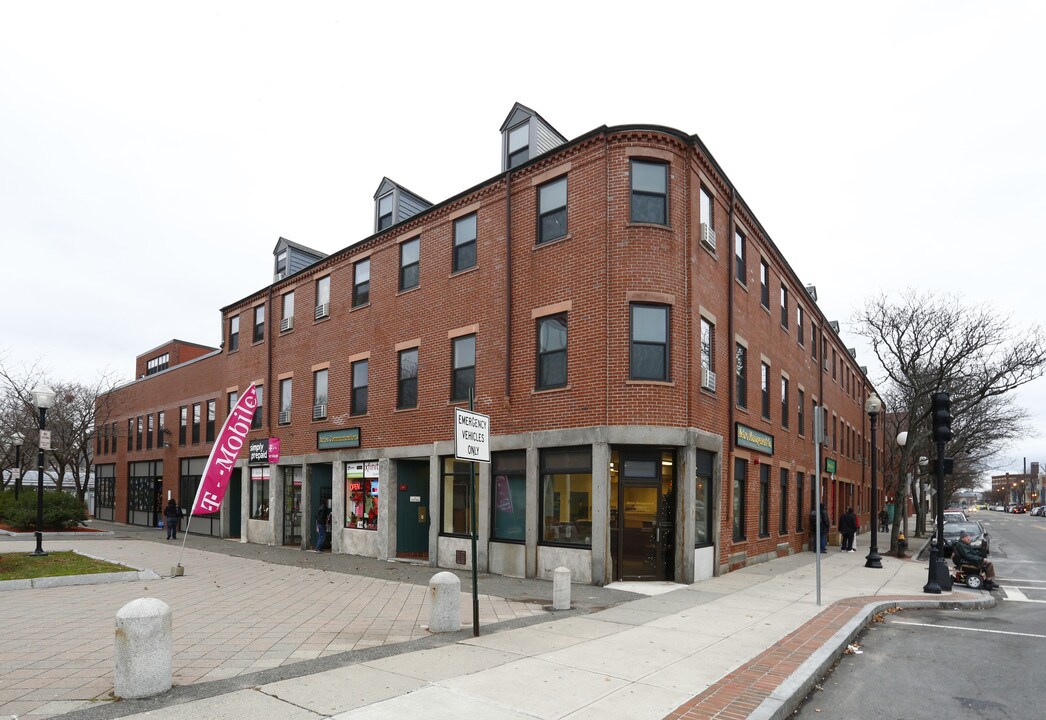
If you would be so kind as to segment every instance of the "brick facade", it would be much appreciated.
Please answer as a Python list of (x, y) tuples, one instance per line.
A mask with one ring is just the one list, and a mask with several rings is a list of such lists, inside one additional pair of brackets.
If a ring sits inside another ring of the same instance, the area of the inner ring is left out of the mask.
[[(116, 427), (119, 435), (96, 463), (113, 466), (115, 519), (127, 522), (128, 463), (162, 458), (162, 492), (179, 492), (179, 460), (208, 455), (209, 443), (178, 443), (180, 407), (216, 400), (219, 427), (226, 414), (227, 393), (259, 382), (264, 388), (263, 426), (251, 438), (279, 437), (282, 457), (270, 470), (274, 489), (282, 467), (303, 468), (303, 508), (315, 500), (312, 477), (333, 475), (334, 551), (396, 556), (399, 475), (407, 458), (429, 471), (428, 561), (437, 566), (456, 566), (467, 543), (445, 529), (440, 456), (453, 455), (451, 384), (453, 337), (475, 334), (475, 411), (491, 415), (493, 449), (526, 453), (526, 538), (515, 545), (491, 542), (492, 505), (505, 500), (489, 466), (479, 468), (479, 564), (495, 573), (548, 576), (554, 563), (566, 564), (584, 580), (602, 585), (621, 576), (611, 557), (631, 541), (615, 510), (620, 459), (635, 451), (671, 467), (672, 506), (653, 523), (670, 530), (671, 546), (661, 548), (670, 580), (687, 581), (804, 548), (810, 533), (807, 517), (797, 532), (796, 473), (804, 475), (803, 515), (809, 515), (813, 468), (813, 404), (825, 404), (830, 438), (822, 456), (836, 461), (835, 474), (819, 473), (833, 521), (850, 504), (869, 525), (868, 419), (862, 408), (870, 383), (785, 259), (698, 138), (662, 127), (629, 127), (596, 129), (223, 308), (223, 349), (182, 363), (127, 385), (99, 401), (99, 426)], [(550, 494), (539, 473), (543, 449), (568, 446), (592, 447), (591, 495), (571, 493), (572, 513), (589, 514), (572, 532), (591, 532), (591, 542), (565, 548), (550, 540), (536, 504), (549, 516)], [(631, 379), (630, 304), (668, 308), (668, 377), (664, 381)], [(340, 481), (349, 462), (378, 462), (380, 523), (377, 533), (340, 527), (348, 499)], [(552, 313), (566, 313), (568, 381), (564, 387), (536, 389), (537, 321)], [(632, 159), (667, 165), (667, 223), (632, 222)], [(567, 179), (567, 236), (538, 245), (538, 187), (564, 175)], [(694, 470), (696, 452), (713, 453), (711, 544), (696, 550)], [(220, 532), (258, 542), (280, 542), (287, 537), (281, 518), (250, 520), (246, 470), (243, 485), (239, 527), (227, 507)], [(165, 411), (171, 447), (127, 451), (128, 421)], [(397, 409), (398, 349), (418, 348), (417, 408)], [(476, 266), (453, 273), (454, 221), (476, 213)], [(733, 540), (734, 458), (747, 460), (744, 540)], [(419, 284), (399, 291), (400, 243), (420, 237)], [(359, 426), (362, 447), (324, 452), (317, 448), (317, 431)], [(702, 387), (701, 318), (714, 324), (715, 391)], [(368, 360), (367, 413), (351, 415), (352, 360)], [(327, 418), (313, 421), (313, 373), (319, 366), (329, 370)], [(740, 447), (734, 442), (737, 423), (773, 437), (773, 454)], [(363, 259), (370, 262), (369, 302), (353, 308), (354, 267)], [(701, 240), (701, 187), (713, 198), (714, 249)], [(747, 398), (735, 397), (734, 355), (738, 343), (747, 349)], [(767, 532), (759, 533), (761, 466), (770, 466)], [(316, 282), (330, 277), (329, 315), (315, 320)], [(279, 379), (294, 383), (289, 422), (279, 423)], [(735, 234), (746, 238), (745, 282), (735, 279)], [(281, 332), (283, 297), (294, 291), (293, 327)], [(769, 364), (769, 418), (762, 413), (760, 368)], [(253, 342), (254, 307), (265, 305), (264, 339)], [(787, 471), (786, 532), (780, 533), (781, 470)], [(769, 268), (769, 307), (762, 305), (760, 261)], [(239, 346), (231, 351), (229, 319), (239, 316)], [(782, 377), (788, 382), (788, 423), (782, 426)], [(786, 288), (787, 324), (782, 323), (781, 287)], [(802, 432), (797, 411), (801, 390), (804, 406)], [(797, 311), (804, 310), (800, 343)], [(269, 491), (279, 505), (284, 491)]]

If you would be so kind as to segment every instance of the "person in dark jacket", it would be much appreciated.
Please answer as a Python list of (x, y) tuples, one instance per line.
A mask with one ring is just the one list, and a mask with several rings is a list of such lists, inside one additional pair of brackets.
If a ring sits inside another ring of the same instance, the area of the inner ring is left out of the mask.
[(879, 529), (880, 532), (889, 532), (889, 515), (888, 511), (884, 508), (878, 513)]
[(984, 573), (986, 580), (991, 581), (995, 577), (995, 573), (992, 563), (986, 560), (979, 549), (972, 546), (969, 533), (961, 530), (959, 540), (953, 545), (953, 554), (958, 558), (961, 563), (977, 566)]
[(841, 547), (841, 552), (855, 552), (853, 545), (857, 527), (857, 519), (852, 507), (848, 507), (845, 512), (840, 518), (839, 525), (839, 530), (842, 536)]
[(819, 507), (820, 521), (820, 530), (821, 534), (820, 539), (820, 553), (827, 553), (828, 541), (828, 535), (830, 524), (830, 519), (824, 502), (822, 502)]
[(164, 509), (164, 513), (166, 533), (166, 540), (177, 540), (177, 532), (180, 521), (181, 512), (175, 501), (172, 497)]

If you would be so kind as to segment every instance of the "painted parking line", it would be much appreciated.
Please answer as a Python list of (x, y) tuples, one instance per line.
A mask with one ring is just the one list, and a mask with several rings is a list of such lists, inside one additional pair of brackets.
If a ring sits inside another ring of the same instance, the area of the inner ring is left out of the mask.
[(999, 634), (1023, 637), (1036, 638), (1046, 638), (1046, 635), (1030, 633), (1026, 633), (965, 627), (957, 626), (910, 622), (893, 620), (891, 624), (926, 627), (930, 628), (955, 630), (993, 634)]

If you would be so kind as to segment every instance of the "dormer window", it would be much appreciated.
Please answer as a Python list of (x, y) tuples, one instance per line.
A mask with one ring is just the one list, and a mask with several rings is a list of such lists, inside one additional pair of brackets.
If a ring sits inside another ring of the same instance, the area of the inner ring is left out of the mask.
[(508, 135), (508, 165), (509, 169), (517, 167), (529, 159), (530, 136), (529, 127), (529, 122), (522, 125), (511, 130)]
[(381, 231), (389, 227), (393, 224), (393, 214), (394, 202), (393, 193), (389, 192), (378, 199), (378, 206), (377, 231)]
[(278, 253), (276, 257), (275, 272), (278, 277), (284, 277), (287, 272), (287, 263), (288, 255), (286, 249)]

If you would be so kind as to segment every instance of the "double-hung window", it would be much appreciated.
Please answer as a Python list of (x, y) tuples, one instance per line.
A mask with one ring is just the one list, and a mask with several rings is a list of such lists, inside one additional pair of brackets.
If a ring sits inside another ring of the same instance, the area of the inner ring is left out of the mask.
[(291, 414), (293, 382), (293, 378), (284, 378), (279, 381), (279, 405), (278, 424), (283, 425), (291, 423)]
[(782, 282), (780, 290), (780, 300), (781, 326), (787, 329), (789, 324), (788, 295), (788, 291)]
[(538, 326), (537, 389), (564, 387), (567, 383), (567, 316), (562, 314), (538, 318)]
[(630, 307), (630, 380), (669, 381), (669, 306), (632, 303)]
[(354, 266), (354, 281), (352, 301), (352, 307), (359, 307), (369, 303), (370, 273), (370, 258), (357, 261)]
[(743, 234), (739, 232), (735, 232), (735, 275), (737, 280), (747, 286), (747, 261), (746, 240)]
[(330, 283), (331, 279), (329, 275), (316, 280), (316, 302), (314, 316), (316, 321), (329, 316), (330, 293), (331, 287)]
[(520, 165), (529, 159), (529, 148), (530, 142), (529, 123), (525, 123), (509, 131), (508, 136), (508, 145), (507, 149), (508, 157), (508, 169), (512, 169)]
[(400, 351), (398, 355), (398, 383), (397, 408), (404, 409), (417, 407), (418, 375), (418, 348), (411, 348)]
[(797, 304), (797, 312), (796, 316), (797, 324), (797, 338), (799, 346), (803, 346), (805, 342), (804, 333), (804, 311), (802, 306)]
[(770, 413), (771, 409), (770, 390), (770, 366), (766, 363), (761, 363), (761, 410), (763, 418), (769, 420), (771, 416)]
[(313, 415), (312, 413), (313, 420), (321, 420), (326, 418), (328, 413), (327, 409), (328, 401), (328, 369), (321, 369), (315, 371), (313, 375), (314, 384)]
[(712, 322), (703, 317), (700, 321), (700, 353), (702, 373), (701, 386), (707, 389), (714, 390), (714, 347), (715, 327)]
[(194, 403), (192, 406), (192, 444), (198, 444), (200, 440), (201, 412), (201, 407), (200, 403)]
[(253, 342), (261, 342), (264, 338), (265, 310), (265, 304), (254, 307)]
[(378, 199), (377, 208), (377, 231), (379, 232), (391, 226), (393, 223), (394, 197), (391, 191)]
[(251, 429), (258, 429), (262, 427), (263, 419), (264, 395), (264, 389), (262, 385), (256, 385), (256, 402), (257, 404), (252, 417)]
[(215, 438), (216, 410), (216, 400), (207, 400), (206, 409), (205, 442), (213, 442)]
[(229, 322), (229, 330), (228, 351), (231, 352), (238, 350), (239, 342), (239, 334), (240, 318), (238, 314), (237, 316), (230, 317)]
[(351, 415), (363, 415), (367, 413), (369, 374), (369, 362), (366, 358), (352, 363), (352, 382)]
[(282, 311), (280, 329), (281, 333), (293, 329), (294, 319), (294, 302), (295, 296), (293, 291), (283, 294)]
[(474, 391), (475, 383), (476, 348), (475, 335), (468, 335), (454, 338), (452, 345), (452, 392), (451, 401), (457, 401), (468, 400), (470, 391)]
[(803, 389), (797, 389), (797, 430), (799, 435), (805, 435), (805, 393)]
[(667, 225), (667, 194), (668, 166), (663, 163), (638, 160), (631, 160), (631, 222)]
[(404, 291), (418, 286), (419, 282), (420, 260), (420, 238), (416, 238), (403, 242), (400, 246), (399, 290)]
[(769, 310), (770, 297), (769, 278), (769, 267), (765, 260), (760, 260), (760, 280), (761, 294), (760, 298), (762, 306)]
[(567, 233), (567, 180), (565, 176), (542, 185), (538, 189), (539, 214), (538, 221), (538, 244), (548, 242), (564, 237)]
[(473, 213), (454, 221), (454, 241), (452, 271), (458, 272), (475, 266), (477, 261), (477, 215)]
[(738, 342), (735, 348), (735, 358), (736, 404), (742, 408), (747, 408), (747, 349)]
[(783, 428), (789, 428), (789, 378), (782, 376), (781, 379), (781, 419), (780, 423)]

